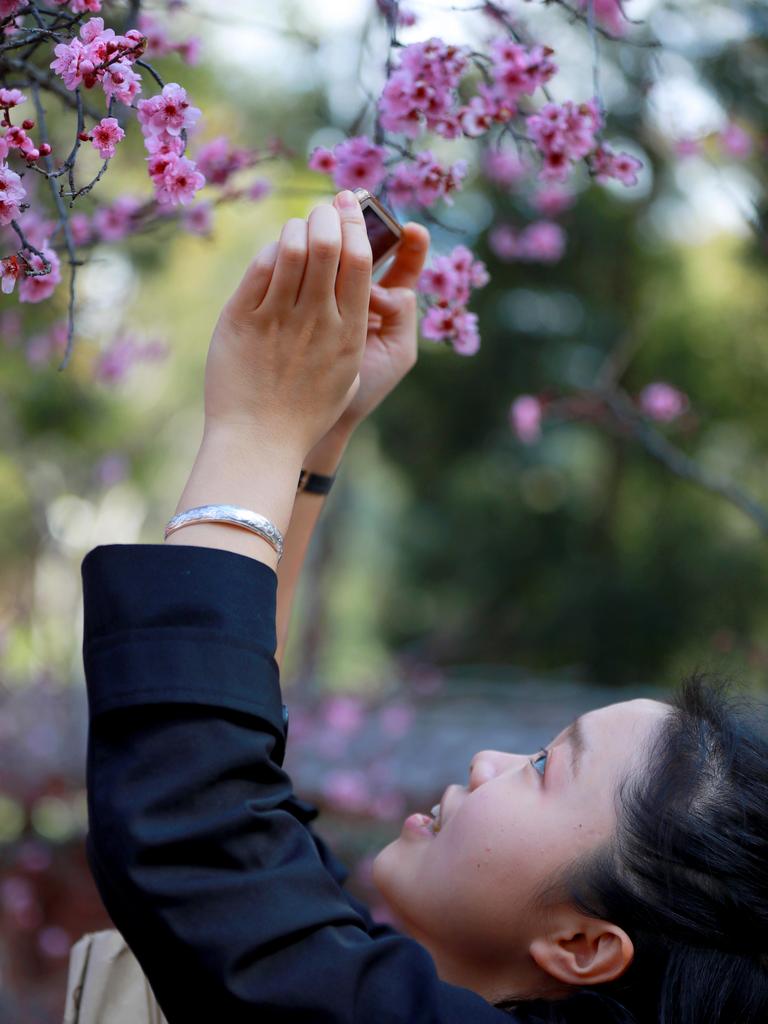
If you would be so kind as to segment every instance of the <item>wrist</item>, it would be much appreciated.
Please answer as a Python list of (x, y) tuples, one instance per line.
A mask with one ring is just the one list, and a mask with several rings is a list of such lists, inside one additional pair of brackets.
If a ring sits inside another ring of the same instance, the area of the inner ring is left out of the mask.
[[(269, 439), (218, 428), (207, 426), (189, 478), (176, 508), (177, 513), (207, 504), (230, 504), (242, 507), (266, 517), (285, 535), (289, 526), (302, 459), (300, 448), (275, 444)], [(191, 524), (170, 534), (165, 542), (223, 548), (260, 559), (275, 568), (277, 561), (274, 551), (264, 539), (239, 527), (212, 523)]]
[(333, 475), (337, 470), (354, 430), (353, 426), (338, 421), (305, 457), (302, 463), (302, 468), (310, 472), (325, 475)]

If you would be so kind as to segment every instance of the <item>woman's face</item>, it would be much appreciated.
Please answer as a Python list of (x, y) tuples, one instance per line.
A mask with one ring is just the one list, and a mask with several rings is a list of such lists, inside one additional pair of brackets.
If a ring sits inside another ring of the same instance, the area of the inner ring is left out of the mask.
[(638, 698), (585, 713), (550, 743), (547, 755), (484, 750), (474, 756), (467, 786), (449, 785), (443, 796), (440, 832), (432, 834), (411, 816), (398, 838), (378, 854), (373, 867), (373, 881), (405, 930), (429, 949), (444, 979), (467, 985), (475, 964), (491, 975), (495, 967), (529, 960), (530, 943), (547, 932), (547, 924), (531, 896), (579, 855), (594, 849), (613, 834), (618, 819), (614, 793), (619, 782), (646, 764), (647, 749), (669, 711), (667, 704)]

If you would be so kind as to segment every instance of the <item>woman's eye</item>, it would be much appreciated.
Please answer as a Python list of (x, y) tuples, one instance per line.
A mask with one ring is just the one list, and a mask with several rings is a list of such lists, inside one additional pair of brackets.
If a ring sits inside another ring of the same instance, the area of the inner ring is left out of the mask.
[[(548, 749), (542, 749), (534, 758), (530, 759), (530, 763), (539, 774), (544, 778), (546, 767), (546, 761), (548, 758)], [(542, 759), (544, 759), (542, 768), (538, 766), (542, 764)]]

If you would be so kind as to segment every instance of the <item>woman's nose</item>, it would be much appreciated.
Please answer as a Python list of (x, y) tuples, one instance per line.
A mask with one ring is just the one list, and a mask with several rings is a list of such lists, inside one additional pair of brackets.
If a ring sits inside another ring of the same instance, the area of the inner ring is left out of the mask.
[(501, 769), (505, 755), (498, 751), (484, 750), (476, 753), (470, 764), (469, 789), (472, 790), (493, 778)]
[(511, 754), (498, 751), (485, 750), (477, 753), (471, 760), (469, 775), (469, 790), (471, 791), (493, 778), (506, 768), (511, 767), (517, 760), (527, 760), (520, 755)]

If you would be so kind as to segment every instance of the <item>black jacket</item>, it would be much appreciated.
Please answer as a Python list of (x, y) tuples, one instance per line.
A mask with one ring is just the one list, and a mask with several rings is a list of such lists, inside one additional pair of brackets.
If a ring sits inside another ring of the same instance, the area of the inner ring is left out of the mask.
[(125, 544), (96, 547), (83, 559), (84, 617), (83, 651), (90, 712), (88, 756), (89, 863), (105, 906), (145, 971), (170, 1024), (499, 1024), (516, 1020), (469, 990), (440, 981), (427, 949), (389, 926), (373, 923), (368, 910), (342, 887), (348, 874), (309, 825), (317, 810), (296, 798), (283, 766), (288, 716), (282, 701), (275, 655), (276, 574), (265, 564), (239, 554), (197, 546)]

